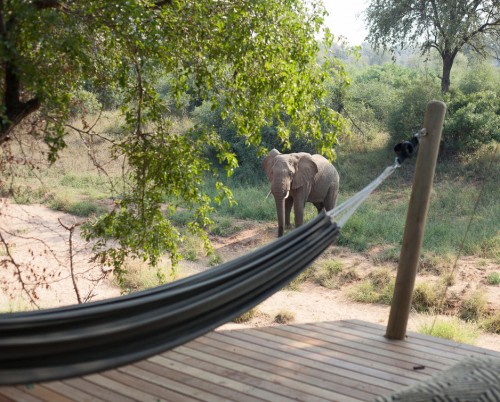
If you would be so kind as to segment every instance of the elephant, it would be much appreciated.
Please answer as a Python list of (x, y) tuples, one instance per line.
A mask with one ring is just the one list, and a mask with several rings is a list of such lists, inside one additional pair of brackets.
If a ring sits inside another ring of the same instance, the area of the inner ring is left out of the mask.
[(297, 227), (303, 224), (303, 215), (306, 202), (311, 202), (316, 206), (318, 214), (324, 209), (328, 211), (335, 207), (339, 189), (339, 174), (333, 165), (325, 158), (317, 153), (313, 155), (304, 152), (284, 154), (273, 148), (262, 161), (262, 167), (271, 183), (271, 191), (275, 200), (278, 222), (278, 238), (283, 235), (285, 227), (290, 228), (290, 214), (293, 205), (295, 218), (295, 226)]

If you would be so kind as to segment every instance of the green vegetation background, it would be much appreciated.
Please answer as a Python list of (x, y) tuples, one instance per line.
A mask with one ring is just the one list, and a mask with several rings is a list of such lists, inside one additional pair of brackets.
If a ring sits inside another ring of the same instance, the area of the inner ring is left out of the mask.
[[(464, 237), (469, 221), (473, 218), (463, 249), (464, 254), (500, 260), (500, 211), (499, 180), (500, 166), (496, 149), (500, 134), (499, 68), (490, 61), (480, 60), (460, 54), (453, 71), (451, 92), (443, 96), (440, 92), (439, 61), (409, 53), (400, 56), (396, 63), (366, 49), (358, 51), (357, 57), (345, 47), (336, 47), (333, 51), (342, 57), (351, 80), (350, 87), (338, 86), (334, 73), (325, 84), (329, 97), (330, 107), (343, 113), (350, 123), (351, 134), (342, 136), (334, 163), (340, 174), (341, 181), (339, 202), (347, 199), (376, 177), (385, 167), (393, 162), (392, 148), (395, 143), (408, 138), (421, 127), (426, 104), (431, 99), (443, 99), (448, 108), (423, 249), (424, 255), (445, 257), (456, 253)], [(238, 229), (233, 219), (275, 221), (273, 197), (266, 198), (269, 186), (260, 166), (262, 157), (257, 155), (257, 148), (245, 143), (244, 138), (238, 137), (229, 119), (223, 119), (220, 111), (209, 102), (200, 102), (193, 91), (186, 92), (177, 104), (168, 76), (158, 82), (159, 92), (171, 102), (176, 129), (180, 134), (202, 122), (215, 128), (238, 158), (239, 166), (226, 181), (237, 203), (233, 206), (226, 200), (214, 206), (212, 232), (224, 235)], [(104, 174), (96, 172), (81, 149), (85, 146), (77, 135), (70, 135), (67, 149), (62, 152), (59, 160), (48, 169), (32, 170), (18, 166), (12, 182), (4, 183), (3, 194), (12, 194), (14, 188), (18, 203), (41, 202), (53, 208), (81, 216), (97, 215), (104, 211), (106, 198), (120, 196), (118, 177), (122, 168), (118, 159), (109, 162)], [(364, 204), (343, 229), (339, 243), (353, 250), (365, 252), (382, 245), (381, 259), (398, 258), (415, 161), (409, 160)], [(92, 87), (79, 91), (73, 112), (76, 126), (83, 115), (91, 121), (101, 109), (105, 110), (98, 122), (100, 130), (111, 137), (121, 135), (123, 126), (117, 110), (120, 101), (118, 93), (92, 93)], [(285, 149), (277, 138), (274, 126), (262, 130), (263, 145), (286, 152), (303, 151), (314, 153), (314, 145), (292, 134), (291, 150)], [(172, 219), (181, 230), (193, 215), (188, 209), (173, 213)], [(214, 188), (212, 176), (207, 176), (207, 190)], [(307, 219), (315, 214), (313, 207), (307, 209)], [(107, 149), (103, 141), (101, 152), (105, 160)], [(213, 151), (213, 164), (218, 163)], [(226, 175), (221, 167), (221, 177)], [(110, 192), (113, 182), (116, 188)]]

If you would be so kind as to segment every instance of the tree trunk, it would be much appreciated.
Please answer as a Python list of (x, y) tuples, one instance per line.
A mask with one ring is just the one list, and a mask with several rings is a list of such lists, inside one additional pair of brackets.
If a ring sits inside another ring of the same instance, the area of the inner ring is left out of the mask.
[(442, 94), (448, 93), (451, 82), (451, 71), (456, 53), (457, 52), (445, 51), (442, 55), (442, 62), (443, 62), (442, 66), (441, 89)]
[(24, 102), (20, 101), (21, 95), (21, 87), (18, 75), (16, 74), (15, 67), (12, 63), (6, 62), (4, 65), (4, 87), (3, 89), (4, 93), (3, 100), (4, 109), (2, 118), (0, 121), (0, 144), (1, 144), (9, 139), (9, 135), (13, 128), (22, 122), (22, 120), (40, 108), (40, 102), (38, 98), (34, 98)]

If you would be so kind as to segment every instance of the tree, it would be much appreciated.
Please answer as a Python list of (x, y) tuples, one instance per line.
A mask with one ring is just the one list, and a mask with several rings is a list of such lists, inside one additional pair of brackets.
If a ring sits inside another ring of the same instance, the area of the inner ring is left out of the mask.
[(436, 49), (442, 60), (441, 92), (446, 93), (450, 86), (450, 75), (454, 60), (459, 51), (468, 46), (478, 53), (483, 55), (487, 53), (488, 40), (493, 39), (493, 43), (497, 42), (500, 37), (500, 2), (496, 0), (422, 0), (418, 1), (404, 0), (372, 0), (366, 11), (366, 20), (369, 29), (368, 40), (377, 48), (395, 50), (410, 45), (417, 46), (423, 53), (432, 49)]
[(213, 170), (204, 150), (209, 146), (214, 148), (230, 174), (239, 162), (211, 127), (202, 127), (180, 134), (172, 130), (168, 102), (159, 96), (157, 82), (168, 73), (171, 89), (180, 98), (190, 83), (198, 99), (212, 101), (215, 108), (222, 108), (224, 117), (230, 117), (237, 133), (249, 143), (257, 145), (261, 142), (261, 128), (276, 124), (277, 134), (285, 146), (289, 144), (290, 129), (316, 140), (320, 152), (331, 158), (337, 135), (344, 127), (342, 117), (326, 106), (323, 82), (327, 73), (315, 62), (319, 47), (316, 38), (321, 29), (324, 11), (319, 1), (282, 0), (241, 0), (236, 2), (205, 0), (0, 0), (0, 88), (2, 99), (0, 110), (0, 143), (5, 153), (13, 136), (32, 136), (44, 140), (49, 161), (54, 161), (65, 144), (71, 107), (79, 90), (90, 88), (98, 94), (111, 90), (120, 99), (126, 134), (119, 138), (107, 137), (85, 122), (80, 134), (112, 143), (113, 154), (125, 158), (128, 169), (123, 179), (125, 190), (118, 195), (115, 209), (85, 228), (87, 238), (97, 238), (98, 255), (118, 268), (125, 257), (130, 254), (148, 259), (153, 265), (167, 251), (175, 262), (180, 236), (168, 218), (180, 204), (197, 211), (190, 229), (202, 235), (214, 202), (231, 194), (221, 182), (215, 182), (219, 194), (212, 200), (203, 190), (204, 175)]

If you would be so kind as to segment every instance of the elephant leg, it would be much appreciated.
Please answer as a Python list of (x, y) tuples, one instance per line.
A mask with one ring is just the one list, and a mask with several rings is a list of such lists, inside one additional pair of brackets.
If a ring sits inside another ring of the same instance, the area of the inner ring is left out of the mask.
[(291, 226), (290, 218), (292, 206), (293, 206), (293, 198), (289, 196), (285, 201), (285, 228), (289, 229)]
[(324, 204), (322, 203), (314, 203), (315, 206), (317, 210), (318, 214), (319, 214), (323, 211), (324, 207)]
[(335, 187), (330, 187), (324, 201), (324, 206), (327, 212), (335, 208), (338, 191)]
[(295, 227), (300, 227), (303, 223), (303, 216), (304, 212), (305, 204), (304, 202), (295, 202), (294, 205), (295, 225)]

